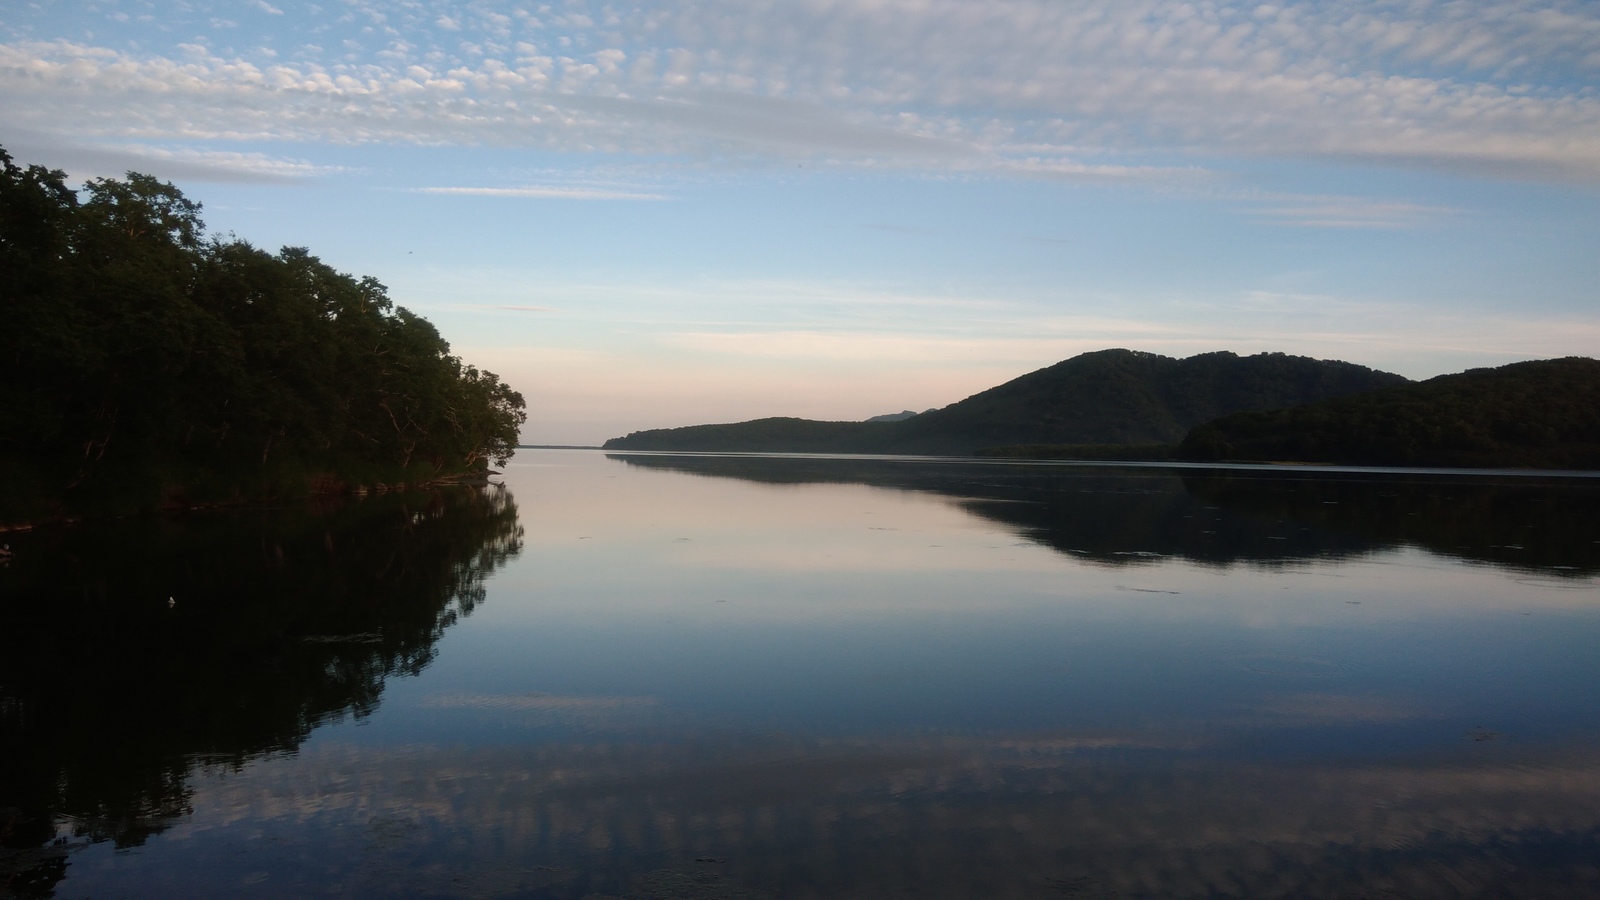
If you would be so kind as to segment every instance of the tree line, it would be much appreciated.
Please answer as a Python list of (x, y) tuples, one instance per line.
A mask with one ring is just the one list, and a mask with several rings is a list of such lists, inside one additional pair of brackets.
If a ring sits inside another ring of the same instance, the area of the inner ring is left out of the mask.
[(268, 253), (239, 238), (206, 235), (200, 204), (152, 176), (129, 172), (125, 179), (93, 179), (74, 191), (60, 170), (18, 165), (0, 148), (0, 421), (0, 500), (15, 511), (256, 496), (379, 481), (417, 481), (465, 473), (507, 461), (526, 416), (524, 398), (494, 375), (461, 361), (429, 321), (391, 302), (381, 282), (337, 272), (301, 247)]

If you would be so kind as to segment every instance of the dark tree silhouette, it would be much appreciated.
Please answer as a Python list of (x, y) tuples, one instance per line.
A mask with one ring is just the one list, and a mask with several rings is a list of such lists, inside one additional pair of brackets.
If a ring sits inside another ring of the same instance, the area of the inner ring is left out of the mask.
[(392, 303), (380, 282), (339, 273), (299, 247), (270, 254), (236, 238), (206, 237), (200, 204), (148, 175), (92, 180), (78, 193), (67, 187), (62, 171), (20, 166), (0, 152), (0, 368), (0, 515), (18, 517), (99, 506), (129, 509), (159, 504), (303, 492), (318, 485), (426, 480), (478, 470), (512, 455), (525, 414), (523, 397), (493, 375), (462, 362), (428, 321)]

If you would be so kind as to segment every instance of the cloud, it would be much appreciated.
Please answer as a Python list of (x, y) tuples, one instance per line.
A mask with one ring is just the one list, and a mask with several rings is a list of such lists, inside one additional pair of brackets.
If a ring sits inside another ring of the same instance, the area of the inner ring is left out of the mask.
[(1276, 224), (1305, 227), (1365, 229), (1391, 229), (1416, 227), (1461, 214), (1462, 209), (1400, 201), (1331, 195), (1262, 194), (1245, 199), (1253, 215)]
[(1579, 319), (1556, 316), (1449, 314), (1395, 304), (1361, 304), (1314, 298), (1281, 304), (1256, 294), (1212, 309), (1209, 318), (1169, 308), (1159, 317), (1130, 310), (1126, 316), (1042, 315), (1023, 311), (982, 321), (953, 320), (952, 331), (967, 324), (966, 333), (907, 333), (902, 322), (860, 322), (861, 330), (741, 329), (732, 325), (716, 331), (682, 331), (660, 335), (661, 345), (699, 355), (830, 364), (953, 366), (1011, 361), (1019, 366), (1046, 365), (1079, 353), (1116, 346), (1180, 356), (1223, 348), (1248, 353), (1277, 350), (1326, 358), (1349, 359), (1422, 378), (1472, 365), (1500, 365), (1517, 360), (1590, 353), (1600, 338), (1600, 326)]
[(665, 194), (590, 188), (539, 186), (501, 188), (483, 187), (427, 187), (412, 189), (416, 193), (444, 195), (479, 196), (513, 198), (562, 199), (583, 200), (645, 200), (650, 201), (671, 199)]
[(7, 150), (24, 162), (35, 161), (65, 170), (75, 178), (120, 177), (132, 170), (167, 179), (223, 183), (290, 184), (350, 171), (342, 167), (321, 165), (259, 153), (158, 147), (140, 143), (79, 142), (56, 135), (29, 131), (10, 131), (5, 135)]
[[(1587, 182), (1600, 181), (1600, 7), (1571, 0), (1401, 4), (1371, 0), (1229, 6), (1209, 0), (1184, 5), (1135, 0), (968, 2), (964, 0), (692, 0), (670, 6), (640, 5), (624, 12), (581, 1), (534, 24), (451, 6), (383, 23), (392, 41), (382, 53), (349, 59), (314, 52), (291, 63), (212, 54), (199, 48), (133, 52), (66, 40), (0, 44), (0, 114), (14, 126), (111, 139), (152, 140), (476, 143), (584, 152), (746, 159), (802, 157), (844, 166), (894, 166), (1025, 178), (1111, 180), (1192, 178), (1214, 157), (1267, 157), (1440, 167), (1493, 176)], [(1363, 217), (1305, 215), (1290, 220), (1335, 224)]]
[(1080, 182), (1157, 181), (1187, 180), (1207, 176), (1206, 170), (1198, 166), (1172, 167), (1088, 164), (1064, 157), (1050, 159), (1033, 158), (1009, 160), (992, 167), (1002, 173), (1047, 180)]
[(685, 136), (698, 135), (727, 142), (731, 147), (746, 152), (763, 152), (783, 156), (841, 156), (860, 162), (876, 159), (958, 162), (978, 160), (983, 155), (977, 147), (965, 141), (918, 133), (871, 121), (864, 115), (852, 115), (819, 103), (719, 92), (696, 92), (658, 96), (646, 101), (596, 98), (590, 101), (594, 109), (608, 108), (630, 121), (652, 122)]

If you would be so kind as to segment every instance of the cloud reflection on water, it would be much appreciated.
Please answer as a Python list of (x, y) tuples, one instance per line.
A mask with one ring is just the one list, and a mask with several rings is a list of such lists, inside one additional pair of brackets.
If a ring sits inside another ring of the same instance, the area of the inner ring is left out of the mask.
[[(460, 749), (412, 746), (380, 750), (333, 745), (199, 784), (196, 815), (175, 834), (210, 832), (211, 853), (224, 853), (231, 830), (261, 829), (293, 854), (301, 844), (321, 847), (311, 870), (282, 872), (242, 893), (268, 894), (304, 884), (367, 894), (511, 896), (564, 871), (568, 886), (548, 896), (712, 896), (658, 891), (667, 874), (711, 874), (721, 896), (895, 897), (974, 897), (1103, 896), (1344, 896), (1355, 890), (1424, 898), (1486, 892), (1506, 896), (1589, 896), (1600, 887), (1573, 848), (1600, 848), (1600, 768), (1587, 753), (1518, 754), (1507, 744), (1467, 742), (1432, 759), (1363, 764), (1221, 761), (1191, 750), (1163, 748), (1158, 737), (1062, 734), (1004, 740), (938, 739), (811, 741), (679, 737), (670, 741)], [(489, 871), (522, 873), (496, 889), (458, 890)], [(201, 857), (199, 873), (224, 861)]]

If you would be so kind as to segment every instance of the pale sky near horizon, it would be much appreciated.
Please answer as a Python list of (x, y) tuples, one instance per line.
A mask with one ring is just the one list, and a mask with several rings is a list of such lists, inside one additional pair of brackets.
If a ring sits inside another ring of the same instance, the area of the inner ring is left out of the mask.
[(1389, 0), (1270, 4), (1115, 0), (697, 0), (661, 4), (326, 1), (319, 3), (104, 0), (89, 3), (13, 2), (0, 9), (0, 143), (20, 161), (65, 169), (74, 180), (139, 170), (172, 180), (203, 205), (207, 225), (267, 248), (305, 246), (338, 269), (381, 279), (397, 302), (427, 316), (466, 359), (497, 372), (529, 399), (529, 443), (593, 443), (638, 429), (785, 414), (839, 420), (941, 405), (1083, 351), (1118, 346), (1175, 355), (1272, 350), (1351, 361), (1419, 377), (1530, 358), (1600, 353), (1600, 2)]

